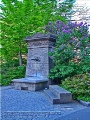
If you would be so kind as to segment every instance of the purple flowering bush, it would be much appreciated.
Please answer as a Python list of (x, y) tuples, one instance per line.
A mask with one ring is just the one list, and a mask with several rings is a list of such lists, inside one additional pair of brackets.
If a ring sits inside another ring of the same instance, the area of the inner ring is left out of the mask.
[(76, 23), (78, 22), (72, 23), (70, 22), (66, 24), (58, 20), (56, 23), (52, 23), (50, 22), (46, 27), (46, 31), (50, 32), (54, 34), (57, 34), (58, 38), (56, 42), (56, 44), (54, 48), (53, 46), (49, 54), (51, 59), (53, 59), (53, 61), (55, 65), (51, 71), (49, 77), (53, 79), (56, 78), (62, 78), (62, 79), (73, 76), (78, 74), (87, 73), (85, 72), (90, 72), (90, 35), (88, 31), (88, 26), (90, 26), (86, 23), (82, 23), (84, 22)]

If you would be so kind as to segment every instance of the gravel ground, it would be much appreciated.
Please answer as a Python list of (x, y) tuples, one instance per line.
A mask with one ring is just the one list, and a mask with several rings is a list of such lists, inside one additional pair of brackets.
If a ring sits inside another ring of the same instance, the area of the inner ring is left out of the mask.
[(71, 102), (73, 103), (65, 104), (61, 104), (53, 105), (45, 95), (43, 92), (44, 91), (33, 92), (22, 90), (16, 90), (12, 87), (14, 86), (9, 86), (7, 87), (1, 87), (1, 114), (2, 112), (1, 120), (55, 120), (55, 119), (66, 115), (74, 112), (77, 111), (87, 108), (88, 107), (86, 107), (75, 101)]

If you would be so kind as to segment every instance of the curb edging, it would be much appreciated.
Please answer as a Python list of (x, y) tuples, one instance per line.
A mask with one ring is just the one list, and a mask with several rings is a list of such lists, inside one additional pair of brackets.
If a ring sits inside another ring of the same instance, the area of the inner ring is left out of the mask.
[(90, 102), (87, 102), (82, 100), (78, 100), (78, 102), (79, 102), (83, 105), (89, 107), (90, 107)]

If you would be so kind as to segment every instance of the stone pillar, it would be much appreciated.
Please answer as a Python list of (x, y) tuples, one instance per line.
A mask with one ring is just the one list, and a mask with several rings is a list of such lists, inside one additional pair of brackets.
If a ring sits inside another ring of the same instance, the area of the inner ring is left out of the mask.
[(28, 56), (26, 70), (26, 74), (25, 78), (16, 79), (12, 80), (14, 84), (15, 89), (23, 90), (27, 90), (34, 91), (41, 90), (49, 87), (49, 81), (48, 77), (50, 70), (51, 69), (53, 65), (52, 60), (48, 55), (49, 50), (55, 45), (56, 40), (56, 36), (51, 34), (46, 34), (38, 33), (31, 37), (29, 35), (25, 40), (27, 43), (28, 41)]
[(51, 34), (46, 34), (38, 33), (33, 36), (31, 37), (28, 36), (25, 40), (27, 43), (28, 41), (28, 57), (27, 62), (26, 73), (26, 77), (42, 77), (47, 78), (49, 74), (50, 70), (51, 69), (53, 65), (52, 60), (48, 55), (49, 50), (53, 47), (51, 46), (54, 46), (56, 41), (56, 36)]

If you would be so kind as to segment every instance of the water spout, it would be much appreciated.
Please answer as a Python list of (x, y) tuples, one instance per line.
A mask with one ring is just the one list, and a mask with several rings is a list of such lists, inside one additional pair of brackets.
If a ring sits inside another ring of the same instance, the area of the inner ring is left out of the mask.
[(37, 71), (33, 76), (35, 77), (42, 78), (44, 77), (39, 73)]

